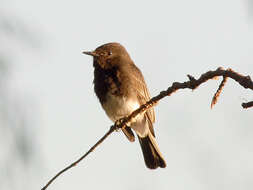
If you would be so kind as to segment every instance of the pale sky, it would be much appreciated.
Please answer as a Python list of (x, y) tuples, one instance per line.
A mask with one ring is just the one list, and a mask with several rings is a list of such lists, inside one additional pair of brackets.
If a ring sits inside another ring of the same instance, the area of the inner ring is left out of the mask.
[[(135, 63), (141, 69), (153, 97), (176, 81), (185, 82), (187, 73), (197, 77), (209, 70), (213, 70), (220, 66), (233, 69), (242, 74), (253, 76), (253, 28), (250, 11), (251, 3), (243, 0), (203, 1), (199, 0), (157, 1), (88, 1), (84, 0), (68, 1), (51, 0), (37, 1), (28, 0), (20, 1), (3, 1), (3, 12), (23, 22), (32, 29), (32, 34), (40, 43), (39, 51), (34, 51), (29, 47), (7, 47), (8, 52), (16, 55), (12, 58), (14, 65), (10, 88), (34, 102), (38, 111), (30, 117), (36, 117), (38, 125), (36, 129), (38, 138), (42, 169), (34, 174), (36, 181), (31, 181), (28, 177), (25, 189), (39, 189), (60, 170), (81, 156), (106, 132), (111, 124), (101, 107), (93, 91), (93, 74), (92, 59), (82, 54), (82, 50), (92, 50), (103, 43), (119, 42), (125, 46)], [(156, 113), (155, 129), (158, 143), (167, 163), (166, 169), (150, 170), (146, 168), (138, 142), (129, 143), (122, 133), (114, 133), (90, 155), (76, 167), (67, 172), (56, 180), (48, 189), (60, 190), (79, 189), (128, 189), (191, 190), (215, 189), (220, 190), (251, 190), (253, 186), (253, 130), (252, 119), (253, 109), (242, 110), (241, 102), (253, 100), (252, 91), (246, 90), (233, 81), (229, 79), (216, 106), (211, 111), (210, 106), (212, 97), (218, 86), (220, 80), (206, 83), (195, 91), (183, 90), (161, 101), (155, 109)]]

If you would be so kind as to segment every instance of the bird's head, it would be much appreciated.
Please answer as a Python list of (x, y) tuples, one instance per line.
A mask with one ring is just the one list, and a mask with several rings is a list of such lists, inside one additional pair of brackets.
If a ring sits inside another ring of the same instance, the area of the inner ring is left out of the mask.
[(125, 59), (126, 60), (131, 60), (129, 55), (126, 50), (121, 44), (117, 43), (108, 43), (101, 46), (100, 46), (93, 51), (85, 51), (83, 52), (84, 54), (92, 56), (94, 59), (94, 67), (99, 66), (102, 68), (106, 69), (114, 67), (122, 63), (123, 65)]

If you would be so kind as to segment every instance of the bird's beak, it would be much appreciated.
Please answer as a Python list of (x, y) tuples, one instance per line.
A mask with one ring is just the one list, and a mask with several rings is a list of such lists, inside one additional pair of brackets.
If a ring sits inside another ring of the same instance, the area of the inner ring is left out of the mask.
[(81, 53), (88, 55), (95, 57), (99, 56), (98, 55), (95, 51), (85, 51)]

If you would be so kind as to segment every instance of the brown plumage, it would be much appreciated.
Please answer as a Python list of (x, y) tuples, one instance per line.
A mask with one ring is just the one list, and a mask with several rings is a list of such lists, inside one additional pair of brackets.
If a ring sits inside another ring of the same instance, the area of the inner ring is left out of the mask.
[[(130, 114), (140, 106), (145, 103), (151, 98), (141, 71), (136, 66), (123, 46), (118, 43), (109, 43), (98, 47), (95, 51), (89, 52), (82, 52), (94, 57), (93, 65), (94, 67), (94, 90), (103, 108), (108, 116), (113, 122), (125, 116)], [(137, 134), (142, 150), (146, 166), (151, 169), (154, 169), (158, 167), (165, 168), (166, 164), (155, 140), (155, 136), (153, 126), (155, 119), (155, 114), (153, 109), (149, 109), (144, 114), (139, 116), (131, 126), (125, 128), (123, 131), (127, 138), (132, 142), (135, 140), (134, 134), (131, 129), (133, 129)]]

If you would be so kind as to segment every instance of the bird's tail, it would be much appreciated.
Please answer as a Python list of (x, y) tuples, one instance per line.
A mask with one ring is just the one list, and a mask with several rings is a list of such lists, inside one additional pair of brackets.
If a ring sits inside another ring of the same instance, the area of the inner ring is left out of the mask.
[(149, 133), (146, 137), (142, 137), (138, 136), (139, 141), (140, 143), (144, 158), (146, 166), (151, 169), (155, 169), (158, 167), (164, 168), (166, 167), (166, 163), (158, 147), (158, 145), (156, 141), (154, 136), (153, 136), (150, 131)]

